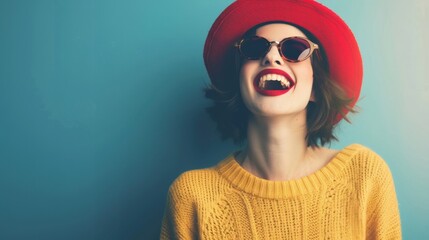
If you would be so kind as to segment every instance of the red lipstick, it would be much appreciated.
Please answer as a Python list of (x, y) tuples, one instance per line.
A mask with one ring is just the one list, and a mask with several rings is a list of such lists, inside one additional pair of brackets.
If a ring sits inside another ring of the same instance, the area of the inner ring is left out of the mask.
[[(278, 96), (287, 93), (295, 84), (295, 83), (292, 79), (289, 74), (286, 73), (286, 72), (279, 69), (264, 69), (256, 75), (255, 79), (254, 77), (253, 85), (256, 91), (261, 94), (267, 96)], [(273, 90), (264, 89), (259, 87), (259, 84), (262, 76), (263, 76), (269, 74), (274, 74), (284, 76), (287, 81), (289, 82), (289, 86), (285, 89)]]

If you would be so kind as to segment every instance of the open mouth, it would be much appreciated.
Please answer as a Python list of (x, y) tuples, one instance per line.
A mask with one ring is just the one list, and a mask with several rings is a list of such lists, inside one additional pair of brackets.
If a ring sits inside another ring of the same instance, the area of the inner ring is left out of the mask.
[(295, 84), (291, 77), (285, 72), (281, 70), (277, 69), (265, 69), (258, 74), (255, 78), (253, 83), (255, 88), (257, 92), (263, 95), (270, 96), (276, 96), (284, 94), (290, 90)]

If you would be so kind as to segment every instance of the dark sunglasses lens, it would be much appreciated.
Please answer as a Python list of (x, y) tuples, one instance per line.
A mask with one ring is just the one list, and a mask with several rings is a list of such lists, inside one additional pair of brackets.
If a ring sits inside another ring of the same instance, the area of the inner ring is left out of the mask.
[(283, 43), (281, 47), (282, 53), (287, 59), (294, 61), (301, 61), (305, 59), (309, 54), (311, 49), (309, 44), (306, 40), (298, 38), (293, 38), (285, 41)]
[(265, 39), (261, 38), (248, 38), (250, 39), (245, 39), (241, 44), (240, 50), (241, 52), (244, 56), (245, 57), (249, 59), (258, 59), (262, 57), (266, 52), (269, 46), (269, 44)]

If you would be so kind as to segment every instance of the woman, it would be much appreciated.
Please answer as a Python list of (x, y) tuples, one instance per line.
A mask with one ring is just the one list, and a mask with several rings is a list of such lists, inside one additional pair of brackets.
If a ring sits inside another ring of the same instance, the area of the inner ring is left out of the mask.
[(207, 37), (204, 52), (204, 59), (212, 84), (206, 90), (206, 96), (216, 103), (209, 110), (224, 138), (231, 138), (237, 143), (245, 141), (246, 145), (242, 150), (231, 154), (214, 167), (185, 172), (174, 181), (170, 188), (161, 233), (161, 239), (401, 239), (401, 230), (399, 212), (393, 180), (389, 168), (381, 157), (369, 149), (359, 144), (352, 144), (339, 151), (322, 147), (335, 138), (332, 128), (349, 112), (355, 112), (354, 107), (360, 92), (362, 80), (362, 62), (358, 46), (352, 33), (340, 17), (319, 3), (311, 0), (238, 0), (225, 9), (214, 23)]

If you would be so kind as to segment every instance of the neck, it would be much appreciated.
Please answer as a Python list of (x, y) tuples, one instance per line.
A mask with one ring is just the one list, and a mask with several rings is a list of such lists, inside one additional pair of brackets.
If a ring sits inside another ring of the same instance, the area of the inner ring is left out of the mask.
[(295, 179), (304, 176), (309, 173), (309, 160), (312, 156), (312, 148), (307, 147), (306, 137), (307, 131), (306, 123), (305, 116), (296, 116), (287, 118), (281, 117), (275, 118), (257, 117), (253, 116), (249, 119), (248, 130), (248, 143), (243, 152), (242, 161), (242, 166), (253, 174), (259, 177), (270, 180), (281, 181)]

